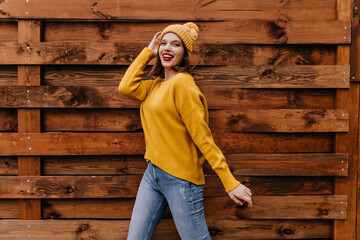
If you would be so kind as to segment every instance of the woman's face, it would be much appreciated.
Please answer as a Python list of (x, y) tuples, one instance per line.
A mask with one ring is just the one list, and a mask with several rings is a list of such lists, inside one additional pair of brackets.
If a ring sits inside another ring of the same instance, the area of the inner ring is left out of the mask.
[(164, 35), (160, 43), (159, 50), (159, 56), (161, 60), (161, 62), (164, 68), (171, 68), (180, 64), (183, 59), (184, 53), (184, 47), (182, 44), (181, 40), (176, 34), (169, 32)]

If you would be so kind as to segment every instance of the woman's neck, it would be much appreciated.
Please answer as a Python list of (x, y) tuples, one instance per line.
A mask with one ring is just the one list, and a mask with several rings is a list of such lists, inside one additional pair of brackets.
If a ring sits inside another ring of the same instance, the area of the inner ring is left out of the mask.
[(164, 68), (165, 74), (165, 78), (164, 76), (165, 81), (166, 81), (172, 78), (176, 73), (176, 71), (174, 69), (170, 68)]

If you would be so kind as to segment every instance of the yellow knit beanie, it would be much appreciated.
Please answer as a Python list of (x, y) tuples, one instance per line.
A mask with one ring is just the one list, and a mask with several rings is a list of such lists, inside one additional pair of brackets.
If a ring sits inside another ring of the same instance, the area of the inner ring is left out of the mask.
[(162, 32), (161, 36), (160, 37), (160, 41), (166, 33), (170, 32), (174, 33), (179, 36), (179, 37), (184, 43), (189, 55), (191, 55), (192, 52), (198, 35), (199, 30), (198, 26), (194, 23), (193, 22), (189, 22), (182, 25), (178, 24), (175, 24), (167, 26)]

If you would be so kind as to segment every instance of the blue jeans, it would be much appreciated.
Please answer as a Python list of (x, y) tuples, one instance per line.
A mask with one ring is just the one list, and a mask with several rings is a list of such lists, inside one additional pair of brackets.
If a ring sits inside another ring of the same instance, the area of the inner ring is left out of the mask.
[(172, 214), (177, 230), (182, 240), (206, 240), (211, 239), (205, 220), (203, 204), (203, 193), (204, 185), (196, 185), (188, 181), (180, 179), (169, 174), (154, 165), (149, 161), (138, 190), (131, 218), (127, 240), (144, 240), (151, 239), (154, 231), (162, 217), (168, 205)]

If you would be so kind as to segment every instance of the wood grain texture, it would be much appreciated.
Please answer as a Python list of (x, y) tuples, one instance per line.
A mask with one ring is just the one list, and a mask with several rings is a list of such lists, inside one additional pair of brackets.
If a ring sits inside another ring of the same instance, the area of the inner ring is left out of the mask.
[[(0, 197), (9, 199), (16, 198), (28, 199), (47, 198), (124, 198), (135, 197), (140, 178), (139, 176), (107, 177), (97, 176), (69, 177), (11, 177), (1, 177), (1, 189)], [(212, 198), (208, 200), (210, 202), (208, 208), (218, 208), (218, 206), (224, 206), (231, 205), (233, 209), (227, 209), (217, 210), (213, 209), (209, 210), (212, 214), (230, 214), (240, 218), (269, 219), (315, 219), (319, 218), (334, 219), (346, 219), (347, 200), (346, 196), (335, 196), (331, 195), (323, 196), (314, 196), (253, 196), (254, 207), (241, 209), (237, 208), (234, 202), (228, 197), (216, 200)]]
[[(42, 240), (47, 237), (56, 240), (90, 239), (95, 237), (105, 240), (126, 239), (127, 232), (129, 224), (129, 220), (115, 220), (110, 221), (102, 220), (25, 220), (21, 221), (17, 220), (2, 220), (0, 223), (0, 229), (3, 233), (0, 237), (1, 240), (7, 240), (10, 238), (16, 240), (22, 240), (26, 235), (30, 235), (31, 239)], [(220, 219), (213, 217), (207, 219), (207, 223), (212, 239), (216, 240), (225, 239), (235, 239), (233, 240), (248, 239), (266, 240), (273, 239), (284, 239), (288, 238), (295, 239), (324, 238), (331, 238), (331, 223), (325, 220), (321, 221), (305, 220), (301, 221), (291, 220), (256, 220)], [(162, 219), (156, 229), (152, 239), (159, 240), (176, 239), (180, 239), (172, 219)]]
[[(330, 153), (326, 154), (310, 154), (226, 154), (225, 158), (233, 173), (240, 176), (347, 176), (348, 166), (348, 158), (347, 154), (334, 154)], [(118, 156), (47, 156), (43, 157), (43, 175), (111, 175), (144, 174), (147, 165), (142, 155), (124, 156)], [(4, 175), (11, 175), (14, 171), (14, 164), (9, 157), (2, 157), (0, 160), (0, 171), (3, 171)], [(204, 164), (204, 173), (207, 175), (214, 175), (215, 173), (206, 161)]]
[[(359, 9), (354, 8), (352, 12), (352, 40), (353, 44), (350, 47), (350, 61), (352, 73), (351, 74), (351, 81), (360, 82), (360, 65), (359, 67), (360, 62), (358, 58), (360, 51), (359, 45), (360, 41), (359, 17)], [(356, 239), (360, 239), (360, 202), (360, 160), (359, 153), (358, 151), (357, 162), (357, 183), (356, 200), (357, 198), (356, 205)], [(355, 0), (351, 2), (353, 6), (357, 6), (360, 4), (359, 0)], [(360, 141), (360, 135), (357, 140)], [(360, 110), (360, 109), (356, 111), (358, 112)], [(358, 127), (360, 123), (359, 120)]]
[[(124, 154), (128, 155), (141, 154), (145, 154), (145, 142), (143, 133), (66, 133), (0, 133), (0, 156), (8, 156), (12, 155), (25, 156), (58, 155), (111, 155)], [(317, 133), (311, 134), (299, 133), (295, 134), (289, 133), (285, 134), (271, 133), (227, 133), (225, 139), (221, 133), (213, 133), (212, 135), (216, 145), (221, 149), (224, 154), (233, 153), (254, 153), (258, 152), (269, 153), (294, 153), (301, 152), (305, 153), (314, 152), (330, 153), (333, 146), (331, 139), (332, 134), (326, 133), (319, 134)], [(259, 142), (263, 143), (261, 145), (257, 144)]]
[[(18, 39), (18, 22), (15, 20), (10, 20), (9, 18), (9, 21), (0, 21), (0, 30), (1, 32), (0, 37), (0, 41), (3, 42), (14, 41), (15, 43)], [(0, 8), (1, 10), (1, 6)]]
[[(0, 238), (22, 239), (28, 235), (33, 239), (125, 239), (134, 197), (144, 167), (144, 144), (138, 114), (139, 102), (126, 101), (116, 94), (116, 87), (126, 69), (143, 47), (147, 46), (154, 33), (164, 28), (169, 23), (195, 21), (201, 30), (192, 61), (201, 66), (195, 71), (196, 82), (207, 98), (210, 109), (211, 125), (217, 145), (222, 149), (234, 174), (244, 184), (252, 189), (258, 204), (254, 209), (236, 209), (207, 163), (205, 167), (207, 186), (204, 194), (208, 225), (213, 239), (340, 239), (352, 235), (341, 228), (345, 223), (347, 228), (353, 227), (354, 206), (354, 195), (348, 193), (354, 177), (354, 152), (348, 152), (359, 142), (346, 140), (344, 136), (357, 134), (353, 126), (357, 111), (348, 107), (353, 100), (357, 109), (359, 90), (351, 92), (349, 62), (339, 60), (347, 57), (348, 48), (337, 48), (351, 43), (351, 19), (338, 17), (352, 12), (351, 0), (342, 1), (330, 0), (321, 1), (227, 0), (156, 2), (107, 0), (88, 3), (83, 0), (55, 4), (44, 0), (21, 3), (16, 0), (8, 0), (0, 2), (0, 28), (4, 33), (0, 40), (4, 44), (1, 52), (8, 56), (1, 60), (0, 85), (7, 87), (18, 84), (13, 79), (18, 77), (10, 64), (19, 64), (19, 77), (29, 89), (40, 77), (40, 68), (32, 65), (42, 65), (41, 79), (44, 85), (24, 92), (7, 88), (0, 92), (6, 108), (0, 118), (0, 132), (0, 143), (0, 176), (0, 181), (18, 174), (42, 173), (49, 176), (37, 178), (45, 181), (31, 189), (50, 196), (47, 200), (42, 199), (43, 206), (35, 205), (41, 200), (20, 201), (19, 207), (5, 210), (12, 202), (0, 202), (0, 216), (21, 217), (18, 209), (41, 209), (43, 217), (63, 219), (56, 222), (35, 221), (25, 226), (22, 221), (0, 221)], [(38, 43), (20, 37), (34, 30), (17, 32), (17, 20), (31, 22), (31, 18), (44, 20), (45, 31), (40, 32), (44, 42)], [(155, 233), (154, 239), (179, 239), (169, 211)], [(22, 129), (28, 129), (35, 121), (37, 129), (46, 133), (21, 135)], [(130, 179), (131, 192), (119, 189), (124, 178)], [(20, 134), (10, 132), (18, 130), (14, 117), (25, 119), (19, 127)], [(61, 198), (65, 193), (87, 198)], [(169, 8), (175, 9), (173, 14), (158, 14)], [(93, 189), (83, 186), (84, 182), (92, 183)], [(110, 121), (118, 113), (129, 113)], [(352, 98), (346, 95), (347, 90), (358, 97)], [(92, 191), (93, 197), (78, 190)], [(0, 185), (3, 189), (10, 185), (9, 181)], [(15, 156), (19, 156), (19, 165), (13, 162)], [(128, 135), (116, 131), (131, 131)], [(113, 198), (100, 198), (104, 194)], [(92, 221), (85, 218), (104, 219)], [(14, 109), (19, 115), (10, 114)], [(21, 182), (10, 186), (19, 187)], [(83, 218), (76, 221), (69, 218)], [(19, 40), (20, 44), (10, 45)]]
[[(334, 186), (335, 188), (334, 194), (348, 195), (348, 217), (343, 221), (334, 221), (333, 236), (333, 240), (347, 239), (351, 240), (356, 239), (356, 229), (358, 224), (356, 220), (356, 212), (355, 210), (357, 206), (356, 202), (357, 182), (357, 175), (359, 152), (359, 90), (359, 84), (353, 83), (348, 90), (337, 90), (335, 102), (335, 107), (338, 108), (348, 109), (349, 113), (351, 117), (349, 125), (349, 132), (342, 134), (336, 134), (335, 143), (335, 152), (349, 154), (349, 173), (347, 178), (335, 178)], [(337, 8), (337, 19), (342, 20), (351, 20), (352, 13), (353, 9), (352, 0), (346, 0), (342, 1), (338, 1), (336, 6)], [(350, 46), (339, 45), (337, 51), (337, 65), (350, 64)]]
[[(360, 52), (359, 43), (360, 39), (359, 18), (359, 9), (354, 7), (351, 15), (352, 16), (351, 23), (351, 32), (352, 30), (351, 39), (352, 43), (350, 46), (350, 53), (351, 75), (351, 79), (349, 79), (353, 82), (360, 82), (360, 62), (358, 57)], [(358, 6), (359, 2), (359, 0), (352, 0), (352, 5), (354, 6)], [(358, 238), (360, 239), (360, 234)]]
[(200, 68), (194, 71), (194, 77), (196, 80), (197, 85), (202, 86), (203, 84), (209, 86), (213, 85), (216, 86), (222, 85), (223, 88), (232, 88), (236, 87), (247, 88), (349, 88), (350, 66), (318, 65), (311, 66), (307, 65), (283, 66), (266, 65), (250, 66), (231, 66), (215, 66), (210, 69)]
[[(40, 132), (40, 109), (18, 109), (17, 115), (18, 119), (18, 133)], [(18, 20), (18, 41), (20, 42), (24, 41), (39, 42), (41, 41), (41, 22), (38, 20), (24, 21), (26, 20)], [(41, 165), (39, 156), (18, 156), (18, 176), (37, 176), (41, 174), (40, 169)], [(41, 81), (40, 78), (40, 66), (18, 66), (18, 85), (23, 86), (39, 86)], [(41, 219), (41, 200), (26, 200), (20, 199), (18, 208), (19, 214), (19, 219), (34, 220)]]
[[(260, 46), (254, 44), (252, 47), (244, 47), (247, 45), (228, 45), (216, 43), (209, 44), (197, 44), (191, 59), (191, 64), (202, 65), (228, 65), (225, 69), (231, 69), (233, 65), (247, 66), (250, 71), (249, 77), (243, 76), (238, 79), (244, 82), (261, 72), (262, 80), (269, 84), (276, 84), (275, 80), (288, 81), (290, 86), (294, 85), (301, 86), (298, 78), (292, 78), (289, 75), (291, 70), (295, 75), (302, 71), (307, 75), (300, 75), (305, 78), (304, 84), (308, 84), (314, 81), (320, 81), (325, 82), (320, 75), (329, 75), (332, 82), (338, 85), (343, 83), (337, 83), (333, 77), (343, 76), (339, 69), (349, 69), (349, 66), (335, 66), (334, 69), (330, 69), (333, 58), (326, 60), (322, 60), (324, 57), (317, 56), (318, 52), (327, 48), (325, 47), (307, 47), (309, 51), (301, 51), (290, 46), (286, 48)], [(4, 53), (0, 58), (2, 64), (20, 64), (27, 65), (31, 64), (46, 65), (50, 64), (63, 65), (127, 65), (133, 62), (143, 48), (147, 46), (146, 43), (120, 43), (107, 41), (99, 43), (95, 42), (75, 41), (52, 41), (48, 42), (0, 42), (0, 50)], [(324, 66), (320, 66), (316, 67), (307, 65), (316, 65), (316, 61), (322, 61)], [(273, 66), (287, 64), (289, 67), (277, 68)], [(332, 58), (331, 48), (327, 47), (331, 51), (325, 54)], [(236, 72), (243, 73), (245, 69), (239, 68)], [(156, 59), (152, 59), (148, 64), (153, 65)], [(297, 65), (294, 70), (290, 63)], [(248, 84), (256, 85), (251, 80)], [(329, 73), (324, 72), (324, 69), (328, 69)], [(349, 76), (348, 70), (344, 76)], [(313, 76), (315, 80), (309, 78), (308, 76)], [(256, 62), (258, 67), (254, 66), (254, 61)], [(125, 47), (128, 51), (122, 51)], [(240, 58), (235, 54), (241, 54)]]
[[(123, 176), (30, 176), (24, 177), (16, 176), (1, 176), (0, 181), (2, 183), (0, 197), (8, 199), (23, 198), (21, 199), (60, 198), (135, 198), (142, 175), (125, 175)], [(236, 176), (236, 178), (246, 186), (250, 187), (254, 195), (278, 196), (307, 194), (311, 195), (318, 194), (329, 194), (333, 188), (330, 185), (329, 179), (322, 179), (318, 178), (305, 180), (288, 177), (242, 177)], [(206, 186), (204, 192), (204, 196), (208, 197), (221, 196), (228, 196), (217, 176), (208, 176), (205, 178)], [(308, 185), (313, 183), (313, 187)]]
[[(350, 21), (322, 20), (295, 20), (289, 19), (280, 16), (270, 20), (254, 19), (248, 19), (227, 21), (224, 29), (224, 21), (200, 22), (194, 21), (199, 27), (202, 31), (201, 38), (198, 39), (201, 44), (205, 38), (207, 43), (216, 43), (221, 42), (227, 44), (257, 43), (262, 44), (350, 44), (351, 29), (345, 27), (350, 25)], [(122, 37), (128, 41), (131, 39), (134, 41), (144, 41), (136, 36), (136, 32), (142, 32), (144, 37), (149, 37), (155, 33), (148, 30), (151, 29), (163, 29), (169, 24), (165, 23), (150, 23), (152, 22), (133, 26), (129, 23), (123, 25), (128, 29)], [(23, 9), (23, 13), (30, 12)], [(1, 13), (0, 16), (7, 16)], [(118, 33), (113, 31), (114, 35)]]
[[(274, 196), (299, 195), (327, 195), (333, 193), (332, 179), (327, 177), (308, 177), (304, 178), (294, 177), (262, 177), (240, 176), (235, 175), (236, 179), (248, 187), (250, 187), (252, 191), (255, 195)], [(221, 182), (217, 176), (205, 176), (205, 180), (206, 184), (204, 191), (204, 197), (210, 197), (227, 196), (229, 195), (225, 192)], [(134, 186), (138, 187), (137, 183), (141, 180), (135, 180), (138, 182), (132, 183)], [(126, 176), (119, 176), (121, 180), (121, 178)]]
[[(235, 204), (228, 196), (220, 197), (205, 197), (204, 202), (205, 216), (207, 219), (215, 216), (220, 219), (333, 219), (342, 219), (346, 218), (346, 196), (327, 195), (317, 196), (254, 196), (256, 203), (253, 208), (238, 208)], [(134, 199), (105, 199), (101, 201), (91, 199), (87, 200), (57, 199), (45, 199), (43, 202), (43, 219), (79, 219), (83, 218), (102, 219), (130, 219), (135, 201)], [(165, 212), (163, 218), (168, 219), (173, 217), (168, 206)]]
[[(44, 219), (54, 218), (57, 219), (80, 219), (84, 218), (103, 219), (128, 219), (131, 215), (134, 202), (134, 198), (94, 199), (95, 198), (87, 199), (59, 199), (54, 198), (50, 199), (43, 199), (43, 207), (42, 211)], [(293, 177), (282, 178), (274, 177), (254, 177), (246, 178), (236, 177), (242, 182), (251, 188), (252, 192), (257, 195), (268, 196), (293, 196), (295, 197), (305, 195), (309, 196), (328, 195), (332, 193), (332, 181), (328, 178), (311, 178), (301, 179)], [(228, 194), (222, 191), (220, 182), (215, 177), (206, 177), (206, 184), (204, 192), (204, 196), (205, 212), (206, 216), (217, 215), (222, 218), (234, 218), (236, 212), (232, 201), (228, 202)], [(164, 218), (171, 218), (171, 214), (168, 208), (165, 212)], [(222, 199), (225, 201), (218, 204), (215, 198)]]
[[(347, 154), (324, 154), (318, 153), (320, 154), (229, 154), (225, 156), (226, 160), (234, 174), (241, 176), (347, 176), (348, 166), (348, 158)], [(205, 174), (211, 173), (209, 164), (206, 164), (204, 170)]]
[(0, 109), (0, 131), (4, 131), (17, 132), (18, 123), (17, 122), (17, 110), (15, 109)]
[[(295, 66), (274, 66), (277, 62), (269, 62), (269, 58), (274, 53), (269, 53), (265, 52), (268, 57), (267, 62), (254, 66), (247, 66), (245, 65), (236, 67), (232, 65), (213, 68), (210, 75), (208, 70), (204, 70), (200, 69), (194, 72), (195, 79), (206, 80), (216, 83), (224, 79), (233, 80), (228, 84), (229, 88), (239, 84), (243, 87), (254, 88), (278, 87), (281, 88), (335, 88), (339, 87), (348, 88), (350, 70), (349, 66), (319, 65), (314, 66), (304, 65), (307, 62), (299, 63)], [(119, 44), (112, 42), (99, 43), (77, 42), (71, 42), (67, 43), (59, 42), (34, 42), (28, 43), (4, 42), (0, 44), (0, 50), (5, 53), (1, 59), (2, 64), (37, 64), (41, 65), (52, 64), (94, 64), (98, 65), (105, 64), (130, 64), (138, 56), (139, 52), (144, 46), (124, 44)], [(206, 49), (204, 45), (198, 54), (203, 55), (205, 60), (210, 57), (215, 62), (212, 64), (222, 64), (214, 60), (218, 54), (225, 54), (225, 51), (231, 51), (225, 49), (218, 53), (216, 48)], [(297, 53), (284, 52), (282, 60), (295, 61), (301, 56), (293, 55)], [(250, 57), (255, 58), (258, 54), (252, 52)], [(310, 57), (299, 51), (298, 55), (303, 55), (308, 58)], [(130, 49), (127, 52), (119, 51), (124, 48)], [(242, 49), (238, 47), (237, 52), (241, 53)], [(230, 52), (226, 57), (227, 61), (229, 58), (229, 54), (235, 54)], [(154, 60), (152, 60), (149, 65), (153, 64)], [(40, 55), (39, 52), (45, 52)]]
[[(250, 110), (213, 110), (209, 109), (209, 126), (212, 132), (220, 132), (224, 133), (229, 132), (346, 132), (348, 129), (349, 116), (347, 111), (338, 109), (298, 109), (294, 110), (288, 109)], [(142, 131), (140, 112), (136, 109), (83, 109), (79, 110), (58, 109), (48, 109), (42, 111), (43, 117), (43, 123), (42, 128), (46, 131), (90, 131), (97, 132), (130, 131)]]
[[(314, 65), (335, 65), (335, 59), (336, 45), (303, 45), (299, 48), (293, 45), (227, 44), (215, 43), (217, 44), (201, 44), (198, 42), (194, 47), (194, 51), (190, 59), (190, 63), (196, 65), (196, 69), (217, 67), (234, 66), (275, 66)], [(117, 81), (122, 78), (112, 78), (112, 76), (119, 75), (126, 71), (126, 65), (129, 65), (148, 44), (148, 42), (140, 43), (134, 43), (131, 41), (124, 43), (123, 39), (116, 38), (124, 34), (114, 35), (110, 35), (112, 32), (101, 32), (103, 37), (99, 39), (99, 34), (87, 36), (89, 41), (97, 42), (100, 41), (104, 43), (115, 44), (116, 53), (113, 53), (116, 61), (123, 64), (116, 67), (121, 71), (114, 71), (114, 67), (103, 64), (91, 65), (78, 65), (58, 64), (55, 66), (45, 65), (44, 74), (44, 83), (59, 80), (54, 84), (48, 85), (60, 85), (69, 82), (81, 85), (81, 80), (89, 79), (93, 80), (100, 76), (101, 82)], [(46, 43), (60, 44), (64, 42), (79, 42), (86, 45), (89, 42), (84, 42), (85, 35), (94, 31), (94, 33), (98, 32), (103, 27), (96, 24), (89, 24), (84, 25), (80, 23), (67, 24), (58, 26), (47, 23), (48, 29), (49, 38)], [(108, 44), (101, 47), (110, 54), (114, 47), (107, 49)], [(152, 66), (156, 60), (152, 60), (147, 64)], [(71, 74), (65, 74), (64, 70), (71, 72)], [(149, 68), (146, 68), (145, 73), (150, 72)], [(66, 81), (62, 81), (62, 77), (66, 79)], [(127, 31), (125, 28), (120, 31)], [(219, 70), (215, 69), (214, 74)], [(68, 31), (72, 33), (70, 37)], [(81, 31), (86, 28), (86, 31)], [(54, 31), (54, 36), (51, 35)]]
[[(348, 170), (348, 158), (347, 154), (322, 154), (227, 154), (224, 156), (233, 173), (240, 176), (347, 176)], [(112, 175), (143, 174), (146, 168), (146, 164), (142, 155), (126, 156), (121, 156), (47, 156), (43, 157), (43, 174), (48, 176), (53, 175)], [(16, 157), (0, 157), (0, 174), (7, 176), (17, 175), (18, 171), (17, 167), (18, 163)], [(204, 168), (205, 175), (215, 175), (209, 164), (205, 161)], [(268, 168), (269, 164), (271, 164), (272, 168)]]
[[(3, 86), (14, 86), (18, 85), (18, 66), (14, 65), (0, 65), (0, 77), (1, 75), (0, 81), (0, 85)], [(1, 27), (1, 22), (0, 25)], [(0, 36), (1, 38), (1, 34)]]
[[(45, 86), (34, 87), (12, 86), (7, 87), (0, 87), (0, 93), (5, 97), (0, 100), (0, 107), (13, 108), (110, 108), (139, 108), (141, 103), (139, 101), (128, 98), (119, 94), (117, 87), (104, 87), (72, 86), (63, 87)], [(243, 109), (247, 107), (268, 108), (306, 108), (313, 105), (320, 106), (329, 98), (331, 98), (330, 102), (324, 104), (330, 105), (333, 97), (325, 91), (317, 91), (309, 92), (298, 90), (269, 90), (247, 89), (236, 88), (206, 87), (199, 86), (207, 100), (209, 109), (237, 109), (234, 107), (240, 107)], [(327, 98), (320, 99), (323, 96)]]
[[(303, 65), (289, 66), (274, 66), (270, 65), (250, 66), (242, 66), (233, 65), (229, 66), (224, 66), (202, 67), (195, 68), (192, 73), (196, 83), (200, 87), (213, 87), (220, 86), (224, 88), (295, 88), (299, 89), (304, 88), (349, 88), (350, 84), (350, 66), (322, 65), (307, 66)], [(113, 86), (117, 86), (126, 70), (122, 69), (121, 73), (107, 73), (109, 80), (96, 83), (96, 78), (101, 76), (86, 76), (91, 73), (84, 71), (82, 74), (79, 70), (71, 76), (78, 81), (63, 79), (69, 76), (57, 75), (57, 79), (46, 82), (50, 85), (55, 85), (59, 86), (64, 85), (70, 86), (71, 82), (75, 86), (88, 85), (95, 86), (97, 85), (102, 86), (106, 85)], [(142, 76), (143, 80), (154, 79), (155, 77), (149, 78), (146, 70)], [(58, 82), (62, 78), (62, 83)], [(32, 96), (31, 92), (27, 95)]]
[[(275, 70), (282, 66), (294, 67), (300, 66), (307, 67), (314, 70), (323, 65), (326, 69), (329, 65), (335, 67), (335, 70), (341, 68), (347, 68), (347, 66), (335, 66), (335, 49), (334, 45), (302, 45), (300, 49), (295, 45), (285, 45), (281, 46), (273, 45), (243, 45), (205, 44), (200, 46), (194, 54), (195, 57), (191, 59), (192, 63), (197, 65), (193, 72), (197, 79), (199, 78), (212, 80), (223, 79), (224, 73), (228, 80), (237, 81), (238, 76), (224, 70), (236, 71), (241, 73), (246, 66), (251, 70), (255, 66), (259, 66), (258, 70), (254, 69), (252, 74), (257, 71), (259, 71), (263, 68), (272, 66)], [(44, 85), (65, 86), (69, 85), (74, 86), (116, 86), (131, 62), (141, 51), (146, 45), (129, 43), (122, 46), (128, 51), (119, 51), (116, 53), (120, 61), (126, 61), (126, 65), (117, 65), (116, 68), (110, 65), (101, 64), (97, 65), (44, 65), (42, 69), (42, 82)], [(17, 66), (11, 65), (0, 65), (0, 85), (4, 86), (17, 85)], [(147, 77), (151, 67), (154, 62), (150, 61), (148, 65), (144, 70), (144, 77)], [(307, 72), (318, 78), (317, 74), (308, 70)], [(79, 41), (84, 40), (79, 37)], [(199, 54), (201, 59), (198, 58)]]
[[(252, 199), (254, 204), (252, 208), (239, 208), (228, 198), (209, 198), (206, 205), (208, 211), (216, 215), (226, 215), (227, 217), (233, 215), (240, 219), (248, 218), (251, 219), (346, 219), (347, 205), (347, 196), (337, 195), (326, 195), (324, 196), (253, 196)], [(226, 204), (233, 204), (231, 208), (226, 209)], [(220, 211), (218, 206), (222, 206)]]
[(17, 219), (19, 215), (19, 207), (18, 200), (16, 199), (1, 199), (0, 202), (0, 218), (3, 219)]
[(11, 157), (0, 157), (0, 175), (18, 175), (18, 158), (15, 156)]
[[(1, 18), (25, 18), (60, 19), (65, 20), (70, 19), (85, 20), (89, 19), (98, 20), (141, 20), (145, 21), (154, 20), (187, 20), (191, 21), (196, 20), (231, 20), (252, 18), (255, 10), (257, 12), (256, 19), (271, 19), (278, 18), (280, 14), (282, 17), (291, 16), (291, 19), (300, 20), (300, 19), (331, 20), (337, 19), (334, 4), (336, 0), (318, 1), (309, 2), (305, 0), (297, 1), (278, 2), (274, 0), (269, 1), (251, 1), (247, 0), (233, 1), (220, 0), (220, 1), (195, 2), (190, 0), (180, 1), (176, 1), (172, 3), (164, 2), (160, 5), (156, 2), (140, 1), (127, 1), (109, 0), (92, 3), (82, 0), (75, 2), (64, 0), (62, 5), (50, 2), (42, 1), (30, 2), (26, 4), (18, 0), (14, 0), (1, 3)], [(161, 14), (168, 8), (174, 9), (170, 15)], [(297, 11), (299, 7), (304, 11)]]
[(209, 113), (210, 128), (215, 132), (294, 132), (347, 132), (348, 128), (349, 116), (347, 110), (338, 110), (302, 109), (292, 110), (286, 109), (262, 110), (246, 110), (242, 111), (228, 110), (216, 110)]

